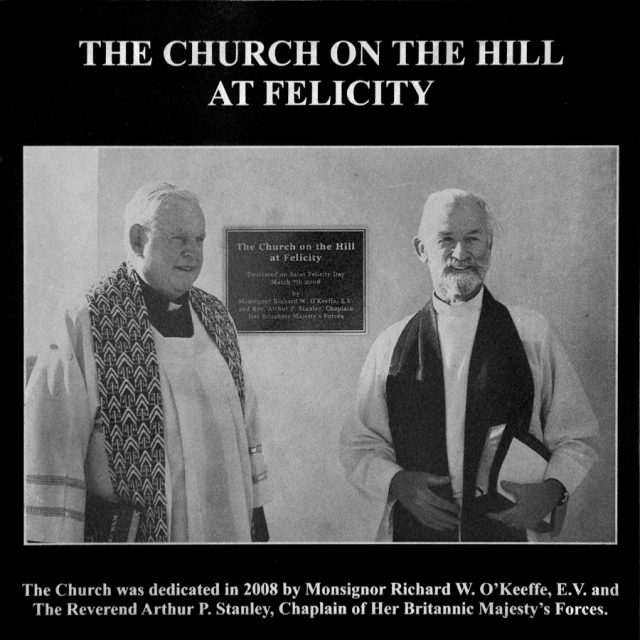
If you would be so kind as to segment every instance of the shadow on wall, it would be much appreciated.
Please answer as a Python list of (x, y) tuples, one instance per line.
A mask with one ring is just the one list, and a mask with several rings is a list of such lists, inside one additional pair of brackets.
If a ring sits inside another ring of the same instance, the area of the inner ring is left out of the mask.
[(27, 355), (25, 361), (25, 387), (28, 382), (36, 362), (37, 356), (33, 355)]

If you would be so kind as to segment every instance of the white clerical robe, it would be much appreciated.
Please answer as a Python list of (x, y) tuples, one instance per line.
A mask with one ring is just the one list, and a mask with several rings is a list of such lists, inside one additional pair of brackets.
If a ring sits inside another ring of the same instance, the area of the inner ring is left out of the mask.
[[(250, 541), (252, 510), (266, 502), (268, 495), (265, 466), (260, 446), (251, 445), (260, 442), (259, 414), (249, 378), (245, 373), (245, 413), (243, 417), (236, 387), (226, 362), (193, 310), (194, 334), (193, 338), (166, 338), (153, 329), (159, 365), (163, 407), (166, 457), (165, 480), (170, 541), (182, 542)], [(99, 403), (88, 308), (83, 298), (53, 326), (51, 341), (39, 355), (27, 388), (25, 405), (25, 536), (27, 540), (50, 542), (83, 542), (85, 494), (87, 490), (107, 499), (115, 499), (109, 474), (103, 434), (93, 423)]]
[[(546, 445), (551, 454), (544, 479), (554, 478), (560, 481), (570, 494), (578, 487), (597, 458), (590, 441), (598, 437), (598, 424), (576, 374), (562, 346), (544, 318), (535, 311), (511, 305), (509, 310), (524, 348), (533, 375), (534, 397), (530, 433)], [(375, 341), (365, 362), (359, 379), (353, 415), (341, 433), (341, 459), (349, 481), (358, 489), (364, 500), (372, 524), (371, 539), (387, 541), (392, 539), (391, 509), (394, 501), (389, 498), (389, 485), (394, 475), (402, 469), (397, 463), (389, 426), (386, 396), (386, 381), (393, 352), (401, 333), (414, 314), (384, 330)], [(440, 328), (443, 318), (438, 316), (439, 338), (444, 342), (445, 392), (448, 458), (455, 492), (460, 493), (464, 439), (464, 410), (466, 406), (466, 382), (470, 352), (477, 325), (475, 305), (472, 300), (468, 312), (459, 309), (448, 312), (444, 323), (447, 327), (443, 333)], [(451, 347), (457, 325), (463, 332), (460, 349)]]
[(437, 327), (442, 356), (445, 393), (446, 446), (449, 472), (454, 500), (461, 504), (463, 489), (463, 469), (464, 435), (468, 375), (472, 349), (479, 319), (484, 291), (483, 287), (479, 294), (467, 302), (446, 304), (433, 295), (433, 302), (437, 320)]

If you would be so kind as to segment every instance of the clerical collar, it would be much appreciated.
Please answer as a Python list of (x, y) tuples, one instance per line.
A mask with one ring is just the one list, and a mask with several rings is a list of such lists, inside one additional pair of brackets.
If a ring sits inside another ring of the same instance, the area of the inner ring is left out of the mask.
[(154, 289), (136, 273), (142, 292), (151, 324), (165, 337), (193, 337), (193, 324), (190, 311), (189, 298), (189, 293), (187, 292), (174, 301), (170, 301), (167, 297)]
[(483, 298), (484, 286), (482, 286), (478, 293), (472, 299), (465, 301), (458, 301), (448, 304), (438, 298), (434, 292), (432, 296), (434, 308), (437, 314), (456, 316), (461, 316), (476, 315), (480, 313)]

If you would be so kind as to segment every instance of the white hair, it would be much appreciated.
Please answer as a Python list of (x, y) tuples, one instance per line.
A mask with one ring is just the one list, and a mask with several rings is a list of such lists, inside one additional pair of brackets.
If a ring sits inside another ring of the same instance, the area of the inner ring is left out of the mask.
[(421, 220), (418, 232), (418, 237), (422, 239), (425, 237), (430, 218), (433, 214), (441, 211), (444, 207), (465, 201), (471, 202), (478, 206), (483, 212), (485, 216), (485, 223), (489, 238), (490, 246), (493, 242), (495, 226), (495, 221), (493, 215), (484, 199), (474, 193), (455, 188), (448, 188), (429, 195), (425, 203)]
[(171, 208), (178, 201), (189, 203), (193, 207), (201, 210), (201, 206), (198, 198), (195, 193), (168, 183), (147, 183), (139, 188), (125, 207), (124, 216), (124, 237), (125, 247), (130, 251), (130, 241), (129, 233), (132, 226), (136, 224), (146, 227), (153, 227), (158, 214), (167, 209)]

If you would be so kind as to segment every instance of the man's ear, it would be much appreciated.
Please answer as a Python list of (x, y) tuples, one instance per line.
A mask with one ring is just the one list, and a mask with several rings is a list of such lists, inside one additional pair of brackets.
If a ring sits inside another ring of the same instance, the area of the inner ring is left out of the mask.
[(415, 236), (413, 242), (414, 249), (420, 261), (426, 264), (428, 261), (426, 250), (424, 245), (421, 239), (417, 236)]
[(144, 249), (147, 242), (147, 230), (141, 225), (137, 224), (133, 224), (129, 231), (129, 240), (131, 249), (136, 256), (143, 257), (144, 253)]

